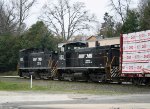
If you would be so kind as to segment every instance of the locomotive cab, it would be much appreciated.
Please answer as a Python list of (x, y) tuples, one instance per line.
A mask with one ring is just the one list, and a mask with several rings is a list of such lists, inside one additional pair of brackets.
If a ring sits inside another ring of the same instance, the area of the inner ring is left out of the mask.
[(80, 42), (71, 42), (73, 43), (68, 43), (64, 45), (63, 44), (64, 49), (66, 52), (69, 51), (77, 49), (84, 48), (86, 47), (86, 43)]
[(58, 64), (58, 68), (63, 68), (61, 67), (65, 68), (63, 67), (68, 67), (68, 63), (67, 65), (68, 61), (67, 59), (71, 58), (70, 55), (72, 53), (77, 49), (79, 49), (87, 47), (86, 43), (80, 42), (73, 42), (64, 44), (60, 47), (61, 49), (60, 50)]

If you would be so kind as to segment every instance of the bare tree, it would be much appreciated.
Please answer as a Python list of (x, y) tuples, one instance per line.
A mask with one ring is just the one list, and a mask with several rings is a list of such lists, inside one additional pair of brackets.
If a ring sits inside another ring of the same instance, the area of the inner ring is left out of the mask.
[(95, 35), (100, 36), (100, 34), (101, 26), (102, 26), (100, 22), (97, 22), (97, 23), (94, 30), (95, 30)]
[(124, 23), (126, 15), (126, 14), (128, 11), (130, 7), (131, 1), (132, 0), (110, 0), (110, 5), (116, 12), (120, 17), (122, 22), (123, 23)]
[(138, 6), (139, 13), (140, 17), (139, 15), (140, 26), (140, 30), (146, 30), (150, 29), (150, 0), (140, 0)]
[(15, 10), (13, 6), (10, 6), (3, 1), (0, 1), (0, 34), (11, 34), (16, 32), (17, 23), (16, 20), (17, 20), (15, 15), (14, 14), (14, 10)]
[(145, 7), (148, 5), (148, 1), (150, 0), (139, 0), (138, 9), (140, 13), (141, 14), (145, 13), (144, 12)]
[(36, 2), (36, 0), (11, 0), (13, 6), (15, 7), (16, 11), (16, 15), (18, 18), (18, 28), (19, 34), (21, 32), (21, 28), (24, 26), (24, 22), (27, 18), (29, 16), (29, 12), (32, 7)]
[(85, 9), (84, 3), (78, 2), (73, 3), (71, 4), (70, 0), (57, 0), (57, 2), (56, 4), (46, 5), (44, 9), (44, 13), (41, 18), (49, 27), (52, 33), (53, 32), (56, 36), (60, 36), (64, 39), (67, 40), (73, 36), (77, 31), (81, 31), (85, 29), (89, 29), (90, 27), (89, 23), (95, 21), (95, 15), (89, 16), (88, 10), (87, 12)]
[(114, 30), (115, 22), (112, 15), (111, 17), (109, 14), (109, 13), (106, 12), (104, 15), (104, 24), (103, 22), (100, 30), (100, 34), (98, 34), (104, 38), (107, 37), (114, 37), (115, 33), (114, 35), (115, 29)]

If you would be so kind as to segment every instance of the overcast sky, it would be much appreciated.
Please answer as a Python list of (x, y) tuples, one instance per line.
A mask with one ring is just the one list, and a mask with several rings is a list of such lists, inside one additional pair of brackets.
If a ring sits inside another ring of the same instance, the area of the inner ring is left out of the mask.
[[(73, 1), (77, 1), (84, 2), (86, 7), (86, 9), (90, 11), (90, 13), (94, 13), (97, 17), (97, 19), (101, 22), (103, 22), (103, 17), (105, 12), (108, 12), (112, 14), (112, 15), (115, 14), (111, 11), (111, 7), (109, 5), (110, 1), (109, 3), (109, 0), (71, 0)], [(37, 0), (37, 1), (36, 5), (32, 8), (31, 13), (31, 14), (28, 19), (29, 20), (26, 20), (27, 27), (29, 27), (33, 24), (36, 23), (37, 19), (38, 21), (38, 16), (40, 16), (42, 14), (41, 9), (44, 4), (49, 2), (50, 1), (56, 1), (54, 0)], [(132, 5), (134, 7), (138, 6), (137, 5), (137, 1), (139, 0), (133, 0)]]

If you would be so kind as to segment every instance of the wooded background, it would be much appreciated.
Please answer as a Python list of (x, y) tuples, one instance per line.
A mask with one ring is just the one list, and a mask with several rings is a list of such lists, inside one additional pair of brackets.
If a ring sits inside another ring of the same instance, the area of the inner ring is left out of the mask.
[[(85, 4), (80, 2), (72, 2), (69, 0), (59, 0), (54, 4), (46, 4), (43, 8), (43, 13), (39, 16), (39, 20), (29, 28), (26, 27), (25, 20), (29, 18), (31, 8), (37, 3), (37, 0), (0, 0), (0, 72), (4, 71), (15, 70), (18, 62), (18, 56), (19, 50), (29, 48), (47, 48), (50, 50), (57, 50), (57, 44), (69, 40), (71, 37), (78, 36), (80, 31), (87, 30), (87, 31), (93, 28), (93, 23), (97, 31), (94, 35), (105, 38), (109, 37), (113, 37), (120, 36), (121, 33), (127, 33), (140, 31), (149, 30), (150, 28), (150, 0), (139, 0), (139, 3), (136, 8), (132, 9), (132, 0), (109, 0), (110, 5), (108, 6), (112, 9), (115, 16), (112, 16), (111, 13), (106, 12), (104, 15), (104, 22), (99, 22), (94, 14), (90, 14), (86, 9)], [(116, 21), (116, 17), (118, 18)]]

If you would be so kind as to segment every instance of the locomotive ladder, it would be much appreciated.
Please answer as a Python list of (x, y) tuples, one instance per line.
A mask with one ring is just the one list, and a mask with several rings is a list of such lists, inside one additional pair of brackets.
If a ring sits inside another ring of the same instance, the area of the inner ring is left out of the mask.
[(51, 76), (52, 78), (56, 76), (57, 74), (57, 66), (58, 60), (56, 63), (52, 60), (49, 60), (49, 66), (51, 70)]
[(115, 60), (115, 59), (119, 59), (119, 57), (114, 56), (111, 62), (110, 63), (109, 65), (108, 63), (106, 70), (107, 68), (107, 74), (110, 80), (111, 79), (117, 77), (121, 76), (120, 75), (119, 70), (119, 65), (117, 66), (118, 65), (113, 65), (113, 64)]

